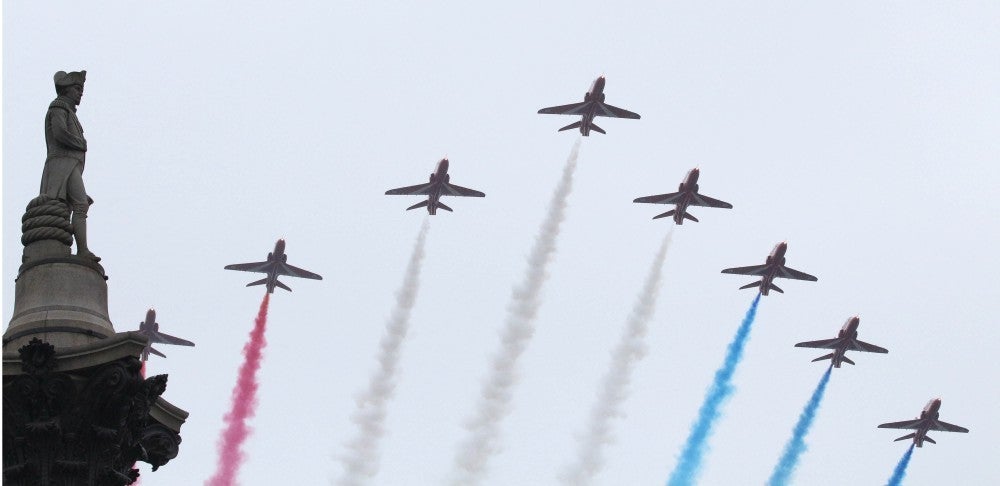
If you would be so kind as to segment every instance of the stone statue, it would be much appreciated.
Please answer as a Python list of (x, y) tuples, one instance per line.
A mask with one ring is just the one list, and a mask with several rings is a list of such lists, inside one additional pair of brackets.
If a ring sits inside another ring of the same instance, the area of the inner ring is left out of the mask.
[(40, 195), (66, 202), (72, 211), (71, 224), (73, 233), (77, 246), (77, 256), (96, 261), (101, 259), (88, 249), (87, 236), (87, 215), (89, 207), (93, 201), (86, 192), (82, 177), (85, 166), (87, 143), (83, 135), (83, 130), (76, 113), (83, 95), (86, 71), (70, 72), (59, 71), (53, 76), (57, 97), (49, 106), (45, 119), (45, 137), (47, 154), (41, 182)]

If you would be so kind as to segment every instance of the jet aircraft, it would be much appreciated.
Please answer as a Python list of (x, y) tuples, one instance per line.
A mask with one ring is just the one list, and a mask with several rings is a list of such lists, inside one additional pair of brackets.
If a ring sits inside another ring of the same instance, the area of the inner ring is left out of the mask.
[(435, 215), (438, 208), (452, 212), (452, 209), (440, 201), (442, 195), (473, 197), (484, 197), (485, 193), (450, 183), (450, 176), (447, 172), (449, 167), (449, 161), (446, 157), (437, 163), (435, 171), (431, 173), (428, 183), (398, 188), (386, 191), (385, 195), (427, 195), (428, 199), (407, 208), (409, 210), (427, 206), (429, 215)]
[(140, 322), (139, 333), (147, 337), (148, 341), (141, 355), (141, 361), (146, 362), (150, 353), (166, 358), (166, 356), (156, 349), (152, 348), (152, 344), (156, 343), (187, 346), (196, 346), (193, 342), (179, 338), (160, 332), (158, 323), (155, 322), (156, 318), (156, 314), (154, 309), (149, 309), (146, 314), (145, 321)]
[(250, 283), (245, 286), (266, 285), (267, 293), (273, 293), (276, 286), (291, 292), (290, 288), (278, 280), (278, 276), (286, 276), (322, 280), (320, 275), (305, 270), (291, 265), (287, 263), (287, 256), (284, 252), (285, 248), (285, 239), (279, 239), (276, 243), (273, 252), (269, 252), (266, 261), (258, 262), (226, 265), (223, 269), (263, 273), (268, 275), (264, 278)]
[(787, 249), (787, 242), (780, 242), (767, 258), (764, 265), (730, 268), (722, 270), (722, 273), (758, 276), (764, 277), (759, 281), (740, 287), (740, 289), (759, 287), (762, 295), (767, 296), (770, 289), (783, 293), (781, 289), (773, 284), (773, 279), (777, 277), (811, 281), (818, 281), (817, 277), (790, 268), (785, 265), (785, 259), (784, 255)]
[(916, 431), (898, 438), (894, 441), (912, 439), (916, 447), (922, 447), (924, 440), (936, 445), (936, 441), (926, 435), (929, 430), (967, 433), (970, 431), (966, 428), (951, 424), (938, 420), (941, 403), (941, 399), (937, 398), (929, 401), (917, 419), (905, 421), (881, 424), (877, 428), (908, 429), (915, 429)]
[(857, 339), (860, 320), (859, 316), (849, 317), (839, 333), (838, 337), (833, 339), (803, 342), (795, 344), (796, 347), (833, 349), (833, 352), (812, 360), (814, 362), (828, 359), (832, 360), (832, 366), (840, 369), (842, 361), (855, 366), (853, 361), (845, 356), (846, 352), (850, 350), (877, 353), (888, 353), (888, 350), (872, 344), (866, 343)]
[(733, 206), (729, 203), (702, 195), (698, 193), (699, 187), (697, 183), (700, 173), (699, 168), (694, 168), (689, 172), (684, 181), (680, 183), (678, 190), (679, 192), (635, 198), (633, 203), (670, 204), (676, 205), (675, 209), (652, 217), (656, 219), (671, 216), (676, 224), (681, 225), (685, 218), (698, 223), (697, 218), (687, 212), (688, 206), (700, 206), (722, 208), (732, 208)]
[(539, 110), (538, 114), (581, 115), (583, 119), (557, 130), (562, 131), (578, 128), (583, 136), (589, 136), (591, 130), (604, 134), (607, 134), (603, 129), (593, 123), (594, 117), (599, 116), (634, 119), (639, 119), (641, 115), (604, 103), (605, 95), (603, 91), (605, 86), (605, 77), (602, 75), (595, 80), (589, 90), (585, 93), (583, 102), (545, 108)]

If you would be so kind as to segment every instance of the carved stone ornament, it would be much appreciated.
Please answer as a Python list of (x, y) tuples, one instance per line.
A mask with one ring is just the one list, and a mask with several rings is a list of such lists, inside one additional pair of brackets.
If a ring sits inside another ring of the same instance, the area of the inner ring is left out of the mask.
[(8, 486), (62, 486), (66, 485), (119, 486), (132, 484), (140, 474), (133, 466), (136, 461), (149, 462), (156, 469), (176, 457), (181, 439), (177, 433), (149, 418), (149, 410), (166, 388), (167, 376), (162, 374), (144, 380), (140, 374), (141, 364), (136, 357), (130, 356), (89, 368), (67, 372), (55, 372), (55, 349), (49, 344), (34, 338), (19, 350), (24, 375), (5, 377), (3, 389), (3, 485)]

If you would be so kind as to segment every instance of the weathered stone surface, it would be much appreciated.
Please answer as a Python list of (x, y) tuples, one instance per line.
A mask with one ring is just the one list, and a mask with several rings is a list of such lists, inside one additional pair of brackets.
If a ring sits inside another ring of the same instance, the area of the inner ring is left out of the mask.
[(33, 265), (23, 271), (15, 283), (15, 306), (12, 318), (3, 338), (3, 348), (5, 352), (15, 350), (27, 343), (35, 336), (60, 348), (84, 345), (113, 335), (115, 331), (108, 315), (108, 290), (103, 271), (94, 269), (100, 266), (91, 261), (70, 256), (62, 259), (53, 259)]
[[(59, 372), (60, 358), (51, 344), (35, 339), (18, 350), (21, 368), (18, 374), (7, 374), (7, 355), (3, 383), (3, 484), (12, 486), (49, 485), (119, 486), (134, 483), (139, 471), (132, 467), (136, 461), (148, 462), (156, 469), (177, 456), (181, 439), (176, 430), (157, 421), (150, 413), (166, 388), (167, 376), (159, 375), (145, 379), (140, 375), (141, 364), (136, 356), (127, 356), (95, 366)], [(136, 345), (131, 336), (125, 335), (121, 341)], [(157, 408), (173, 407), (167, 404)]]

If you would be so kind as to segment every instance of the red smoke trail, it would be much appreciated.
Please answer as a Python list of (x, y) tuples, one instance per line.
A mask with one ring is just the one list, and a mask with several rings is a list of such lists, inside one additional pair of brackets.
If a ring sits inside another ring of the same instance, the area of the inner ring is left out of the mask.
[(260, 367), (263, 348), (267, 345), (264, 336), (266, 326), (269, 298), (269, 294), (265, 294), (248, 341), (244, 347), (243, 352), (245, 359), (238, 372), (238, 381), (232, 392), (232, 404), (230, 412), (225, 415), (224, 421), (228, 424), (219, 439), (217, 446), (219, 457), (215, 474), (205, 484), (209, 486), (231, 486), (235, 484), (239, 467), (244, 459), (243, 444), (251, 432), (246, 422), (254, 416), (257, 404), (256, 395), (258, 384), (256, 380), (256, 374)]

